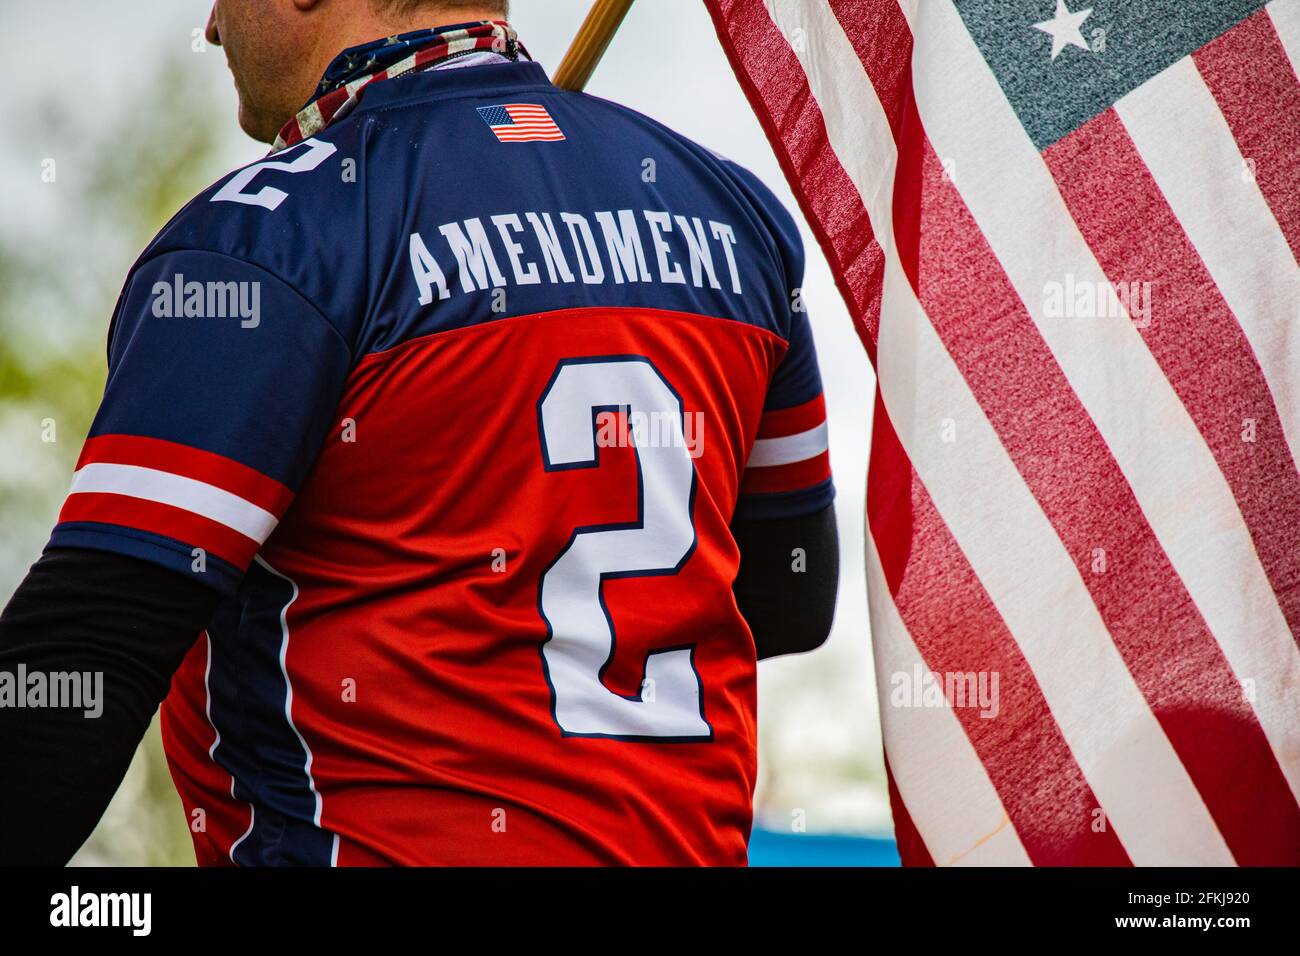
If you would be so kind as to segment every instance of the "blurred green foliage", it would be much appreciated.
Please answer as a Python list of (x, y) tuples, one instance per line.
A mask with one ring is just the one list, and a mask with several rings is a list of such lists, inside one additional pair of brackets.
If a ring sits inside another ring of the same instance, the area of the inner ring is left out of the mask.
[[(138, 86), (142, 95), (124, 98), (120, 116), (81, 117), (60, 99), (38, 103), (16, 118), (18, 129), (39, 134), (56, 165), (52, 183), (45, 167), (32, 167), (30, 184), (7, 182), (4, 189), (52, 190), (52, 216), (37, 222), (7, 222), (0, 234), (0, 500), (0, 598), (5, 600), (43, 548), (103, 389), (106, 372), (106, 336), (116, 298), (132, 262), (171, 216), (224, 171), (215, 165), (220, 134), (213, 123), (230, 123), (183, 59), (171, 59)], [(155, 720), (113, 805), (74, 863), (183, 866), (194, 862), (186, 822), (163, 758)]]

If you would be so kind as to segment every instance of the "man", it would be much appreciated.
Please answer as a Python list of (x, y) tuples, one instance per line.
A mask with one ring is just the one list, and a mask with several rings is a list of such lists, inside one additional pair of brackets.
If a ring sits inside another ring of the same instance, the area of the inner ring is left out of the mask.
[(0, 857), (9, 862), (65, 862), (95, 825), (162, 697), (164, 742), (202, 863), (238, 865), (744, 863), (755, 771), (755, 659), (817, 647), (829, 631), (838, 561), (821, 389), (807, 317), (798, 305), (803, 257), (793, 221), (751, 175), (632, 111), (552, 87), (492, 3), (217, 0), (207, 35), (226, 49), (240, 96), (240, 123), (274, 152), (203, 192), (161, 232), (131, 271), (111, 322), (107, 388), (49, 546), (0, 619), (0, 671), (104, 673), (103, 717), (90, 722), (71, 709), (0, 709), (0, 752), (9, 782), (0, 805)]

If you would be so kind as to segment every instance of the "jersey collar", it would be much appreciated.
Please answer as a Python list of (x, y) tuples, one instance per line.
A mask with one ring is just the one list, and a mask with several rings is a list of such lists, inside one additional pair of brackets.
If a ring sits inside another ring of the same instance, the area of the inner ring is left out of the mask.
[(477, 52), (497, 53), (503, 63), (530, 58), (507, 21), (479, 21), (410, 32), (381, 39), (345, 50), (331, 62), (310, 101), (281, 131), (271, 150), (272, 154), (314, 135), (355, 109), (364, 90), (378, 82), (416, 71), (435, 69), (446, 62)]

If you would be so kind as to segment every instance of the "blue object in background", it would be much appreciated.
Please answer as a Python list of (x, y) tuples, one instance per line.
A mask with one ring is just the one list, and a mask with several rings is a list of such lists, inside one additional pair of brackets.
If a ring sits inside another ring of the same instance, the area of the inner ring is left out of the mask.
[(752, 832), (749, 847), (749, 862), (751, 866), (873, 866), (896, 867), (901, 864), (896, 845), (892, 839), (830, 834), (805, 834), (785, 833), (755, 828)]

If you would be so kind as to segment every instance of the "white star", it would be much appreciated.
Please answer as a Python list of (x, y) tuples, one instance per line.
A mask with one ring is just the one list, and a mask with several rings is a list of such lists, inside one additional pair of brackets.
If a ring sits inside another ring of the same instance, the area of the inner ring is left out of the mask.
[(1066, 6), (1065, 0), (1057, 0), (1055, 15), (1053, 19), (1034, 24), (1034, 28), (1052, 36), (1051, 58), (1053, 62), (1068, 44), (1087, 50), (1090, 50), (1080, 30), (1081, 23), (1093, 12), (1091, 7), (1072, 14)]

